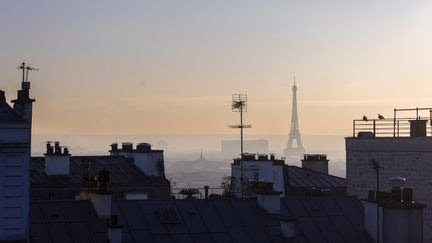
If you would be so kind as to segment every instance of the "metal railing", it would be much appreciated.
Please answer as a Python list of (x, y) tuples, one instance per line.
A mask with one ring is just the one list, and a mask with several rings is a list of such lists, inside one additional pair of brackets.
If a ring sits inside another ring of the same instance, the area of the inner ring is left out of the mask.
[[(419, 121), (416, 123), (425, 123), (423, 124), (416, 124), (418, 129), (422, 127), (426, 129), (425, 134), (427, 136), (432, 136), (432, 108), (415, 108), (413, 109), (394, 109), (394, 116), (393, 118), (369, 119), (365, 117), (362, 119), (357, 119), (353, 120), (353, 137), (358, 137), (359, 133), (363, 132), (367, 132), (374, 137), (409, 137), (412, 133), (412, 121)], [(415, 117), (398, 117), (399, 112), (415, 112)], [(427, 112), (429, 114), (424, 114)]]
[[(171, 191), (171, 196), (175, 198), (176, 199), (183, 199), (187, 198), (187, 194), (185, 194), (181, 191), (186, 190), (196, 190), (197, 193), (193, 194), (192, 196), (195, 198), (200, 199), (204, 199), (206, 194), (206, 192), (205, 194), (206, 189), (202, 187), (198, 188), (172, 188)], [(224, 188), (208, 188), (208, 196), (213, 195), (211, 194), (216, 195), (223, 196)]]

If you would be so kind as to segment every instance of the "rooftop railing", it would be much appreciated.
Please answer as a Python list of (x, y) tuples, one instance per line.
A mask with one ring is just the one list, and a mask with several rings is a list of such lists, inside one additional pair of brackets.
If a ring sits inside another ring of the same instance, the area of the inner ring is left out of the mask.
[[(190, 196), (194, 198), (200, 199), (204, 199), (206, 194), (206, 192), (205, 194), (206, 189), (201, 187), (202, 188), (172, 188), (171, 195), (173, 197), (176, 199), (184, 199), (188, 198), (188, 192), (191, 192)], [(216, 195), (223, 196), (224, 188), (210, 188), (210, 187), (206, 190), (208, 190), (208, 196), (212, 195)], [(192, 194), (192, 190), (194, 191)]]
[[(353, 120), (353, 137), (417, 137), (432, 136), (432, 108), (415, 108), (411, 109), (394, 109), (394, 118), (387, 118), (381, 117), (377, 119), (368, 119), (366, 116), (362, 119), (357, 119)], [(400, 116), (402, 112), (404, 116)]]

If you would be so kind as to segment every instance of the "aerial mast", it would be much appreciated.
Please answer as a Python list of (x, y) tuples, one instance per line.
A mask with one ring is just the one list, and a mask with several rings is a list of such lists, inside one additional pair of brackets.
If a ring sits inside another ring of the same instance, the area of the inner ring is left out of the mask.
[[(228, 127), (233, 128), (240, 129), (240, 153), (242, 159), (244, 153), (244, 149), (243, 144), (244, 146), (243, 135), (243, 129), (246, 128), (251, 128), (251, 125), (247, 125), (243, 124), (243, 112), (247, 112), (247, 94), (233, 94), (232, 97), (232, 107), (231, 107), (233, 112), (239, 112), (240, 114), (240, 125), (231, 125)], [(241, 172), (240, 181), (241, 195), (243, 198), (243, 162), (240, 162)]]
[(243, 141), (243, 128), (251, 128), (251, 125), (247, 125), (243, 124), (243, 112), (247, 112), (247, 94), (233, 94), (232, 97), (232, 111), (235, 112), (239, 112), (240, 114), (240, 125), (232, 125), (228, 126), (231, 128), (235, 128), (240, 129), (240, 153), (242, 156), (244, 152)]
[(17, 69), (21, 69), (22, 71), (22, 82), (28, 82), (28, 79), (29, 71), (36, 71), (40, 70), (38, 68), (34, 68), (30, 66), (30, 64), (25, 63), (27, 62), (22, 62), (17, 68)]

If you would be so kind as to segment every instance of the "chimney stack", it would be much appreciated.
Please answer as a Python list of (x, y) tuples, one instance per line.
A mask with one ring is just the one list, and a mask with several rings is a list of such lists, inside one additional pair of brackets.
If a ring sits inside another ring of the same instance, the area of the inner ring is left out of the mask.
[(423, 204), (413, 202), (412, 197), (412, 189), (403, 187), (406, 180), (400, 177), (393, 177), (389, 179), (392, 186), (391, 192), (379, 192), (369, 191), (368, 199), (363, 200), (366, 230), (375, 242), (379, 242), (386, 243), (403, 243), (407, 242), (414, 243), (423, 243), (423, 209), (427, 206)]
[(99, 171), (97, 179), (97, 190), (89, 193), (89, 197), (92, 204), (99, 218), (105, 219), (109, 219), (111, 216), (112, 194), (113, 193), (108, 192), (109, 172), (104, 168), (103, 170)]
[(302, 162), (302, 168), (306, 168), (315, 171), (323, 173), (328, 174), (329, 169), (328, 168), (328, 164), (329, 160), (327, 159), (327, 155), (323, 154), (305, 154), (303, 159)]
[(149, 176), (165, 176), (164, 167), (164, 163), (163, 150), (152, 150), (151, 144), (147, 143), (137, 143), (135, 150), (133, 143), (129, 142), (122, 142), (122, 149), (118, 148), (118, 144), (116, 143), (111, 144), (111, 150), (109, 151), (111, 156), (123, 156), (127, 158), (132, 158), (134, 161), (134, 163), (138, 168)]
[(112, 193), (106, 192), (101, 192), (95, 191), (97, 192), (93, 192), (89, 193), (90, 200), (99, 218), (104, 219), (109, 219), (111, 216), (112, 195)]
[(118, 222), (118, 216), (116, 215), (111, 215), (111, 217), (108, 229), (108, 239), (110, 243), (121, 243), (122, 241), (122, 235), (123, 225), (120, 225)]
[(281, 217), (280, 221), (281, 229), (281, 233), (283, 238), (287, 239), (291, 239), (295, 238), (296, 234), (295, 227), (296, 229), (296, 219), (291, 217)]
[(410, 120), (410, 137), (426, 137), (427, 135), (427, 128), (426, 130), (428, 120), (421, 120), (417, 119), (415, 120)]
[(111, 148), (110, 152), (117, 152), (118, 150), (118, 143), (113, 143), (109, 146), (111, 146)]
[(45, 172), (48, 176), (55, 175), (69, 175), (70, 173), (70, 155), (69, 150), (67, 147), (63, 147), (63, 151), (62, 152), (62, 147), (60, 146), (60, 142), (56, 142), (54, 143), (54, 147), (52, 146), (52, 142), (48, 141), (46, 145), (45, 162)]
[(281, 198), (280, 197), (281, 192), (277, 192), (273, 190), (273, 183), (271, 182), (260, 182), (258, 186), (258, 188), (255, 193), (257, 196), (257, 201), (258, 205), (268, 213), (271, 214), (279, 214), (280, 212), (280, 202)]

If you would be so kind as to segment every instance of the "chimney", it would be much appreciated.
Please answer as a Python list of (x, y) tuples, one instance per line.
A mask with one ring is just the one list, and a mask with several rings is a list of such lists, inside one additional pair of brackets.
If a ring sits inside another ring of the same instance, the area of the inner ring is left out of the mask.
[(116, 215), (111, 215), (111, 217), (108, 229), (108, 239), (110, 243), (121, 243), (122, 241), (122, 235), (123, 225), (120, 225), (118, 222), (118, 216)]
[(136, 166), (148, 176), (161, 176), (165, 177), (164, 166), (164, 161), (163, 150), (152, 150), (151, 144), (147, 143), (138, 143), (135, 150), (132, 142), (122, 142), (122, 148), (118, 149), (117, 143), (111, 144), (110, 156), (123, 156), (127, 158), (132, 158), (134, 161), (135, 166)]
[(295, 238), (296, 234), (295, 227), (296, 229), (296, 219), (291, 217), (281, 217), (280, 221), (281, 229), (281, 233), (283, 238), (287, 239), (291, 239)]
[(112, 195), (112, 193), (107, 192), (103, 192), (95, 191), (97, 192), (93, 192), (89, 193), (90, 200), (99, 218), (104, 219), (109, 219), (111, 216)]
[(268, 213), (271, 214), (279, 214), (280, 212), (280, 200), (281, 200), (280, 196), (281, 192), (277, 192), (273, 190), (273, 183), (269, 182), (260, 182), (259, 186), (258, 184), (258, 189), (255, 193), (257, 196), (257, 201), (258, 205)]
[(369, 191), (368, 199), (363, 200), (366, 230), (375, 242), (387, 243), (403, 243), (407, 242), (414, 243), (423, 243), (423, 210), (427, 205), (416, 203), (412, 200), (412, 189), (403, 187), (405, 179), (400, 177), (393, 177), (389, 179), (392, 186), (391, 192), (379, 192)]
[(122, 149), (123, 151), (132, 152), (133, 150), (133, 143), (127, 142), (123, 142), (122, 145)]
[(426, 137), (426, 129), (427, 121), (429, 120), (422, 120), (416, 119), (418, 120), (410, 120), (410, 136), (413, 137)]
[[(32, 121), (32, 103), (35, 102), (35, 99), (30, 98), (30, 82), (27, 81), (29, 80), (23, 80), (21, 83), (21, 89), (17, 91), (17, 98), (11, 101), (14, 105), (13, 104), (13, 109), (23, 118), (29, 122), (31, 125)], [(26, 65), (23, 62), (24, 66)]]
[(70, 173), (70, 156), (69, 149), (66, 147), (61, 147), (59, 142), (55, 142), (53, 147), (52, 142), (48, 141), (46, 145), (45, 162), (45, 172), (48, 176), (55, 175), (69, 175)]
[(148, 143), (139, 143), (138, 145), (137, 143), (136, 150), (138, 152), (150, 152), (151, 150), (151, 145)]
[(100, 171), (99, 172), (97, 178), (97, 187), (96, 191), (90, 192), (89, 195), (90, 200), (99, 218), (105, 219), (109, 219), (111, 216), (112, 194), (113, 193), (108, 192), (109, 173), (105, 168)]
[(304, 158), (302, 161), (302, 168), (306, 168), (311, 170), (323, 173), (328, 174), (328, 164), (329, 160), (327, 160), (327, 156), (324, 154), (306, 154), (305, 153)]
[(109, 146), (111, 146), (111, 151), (109, 152), (114, 152), (118, 151), (118, 143), (113, 143)]

